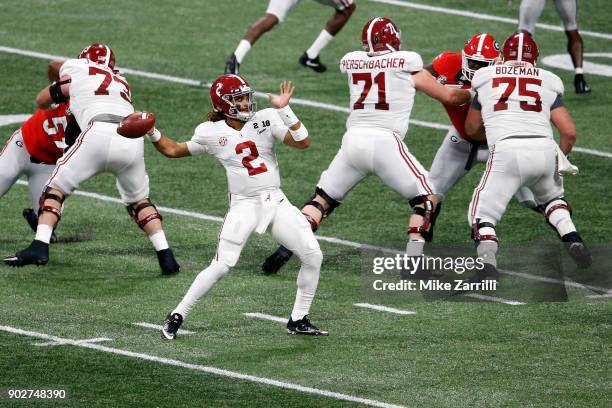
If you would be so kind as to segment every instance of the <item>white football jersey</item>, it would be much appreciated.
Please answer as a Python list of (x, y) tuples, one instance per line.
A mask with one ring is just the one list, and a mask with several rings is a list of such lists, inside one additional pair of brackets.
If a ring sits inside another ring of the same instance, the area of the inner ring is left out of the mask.
[(224, 120), (213, 122), (208, 121), (201, 124), (197, 127), (191, 140), (186, 143), (191, 155), (196, 155), (208, 153), (216, 157), (219, 162), (225, 167), (228, 181), (228, 187), (231, 194), (251, 196), (258, 195), (267, 190), (273, 190), (280, 187), (280, 176), (275, 151), (275, 144), (276, 140), (282, 141), (288, 131), (275, 109), (268, 108), (258, 111), (244, 126), (240, 132), (229, 126)]
[(87, 128), (91, 119), (100, 114), (109, 114), (121, 116), (126, 116), (134, 112), (131, 100), (131, 91), (126, 79), (106, 66), (100, 65), (85, 59), (70, 59), (63, 63), (59, 72), (60, 77), (67, 75), (71, 76), (70, 91), (70, 109), (74, 115), (81, 129)]
[(561, 79), (556, 75), (546, 70), (527, 64), (506, 63), (479, 69), (475, 74), (472, 81), (472, 87), (477, 93), (477, 97), (472, 106), (481, 109), (488, 144), (491, 145), (504, 138), (511, 136), (544, 136), (552, 139), (553, 134), (550, 122), (550, 110), (557, 98), (563, 95), (564, 89)]
[(419, 71), (424, 67), (420, 55), (414, 52), (402, 51), (388, 53), (376, 56), (369, 56), (363, 51), (354, 51), (345, 55), (340, 62), (340, 71), (348, 74), (348, 82), (350, 93), (350, 113), (347, 123), (347, 128), (356, 127), (380, 128), (390, 130), (403, 138), (408, 130), (410, 114), (414, 103), (415, 87), (412, 74)]

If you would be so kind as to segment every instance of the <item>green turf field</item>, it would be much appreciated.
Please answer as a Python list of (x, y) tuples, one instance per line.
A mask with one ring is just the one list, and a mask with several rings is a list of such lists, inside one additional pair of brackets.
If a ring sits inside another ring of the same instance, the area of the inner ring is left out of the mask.
[[(571, 303), (531, 302), (519, 293), (510, 293), (525, 304), (512, 305), (469, 298), (462, 302), (395, 303), (391, 306), (417, 313), (400, 315), (355, 307), (354, 303), (363, 302), (360, 250), (345, 245), (321, 241), (325, 259), (312, 313), (313, 322), (330, 331), (329, 338), (298, 338), (285, 335), (282, 323), (245, 317), (253, 311), (286, 318), (293, 302), (298, 263), (293, 260), (279, 276), (262, 276), (259, 266), (275, 245), (269, 236), (253, 236), (236, 267), (194, 310), (182, 328), (195, 332), (168, 343), (160, 342), (158, 331), (133, 325), (136, 321), (160, 324), (214, 254), (219, 222), (164, 211), (166, 234), (183, 269), (177, 277), (161, 278), (152, 246), (118, 203), (77, 195), (68, 200), (58, 234), (63, 238), (80, 237), (80, 242), (53, 244), (48, 267), (12, 269), (0, 264), (0, 388), (68, 387), (70, 399), (54, 405), (77, 407), (242, 406), (250, 407), (396, 405), (412, 407), (532, 406), (605, 407), (612, 398), (612, 303), (588, 297), (592, 291), (571, 287)], [(266, 0), (156, 2), (22, 1), (4, 0), (0, 5), (0, 46), (61, 56), (75, 56), (90, 42), (105, 42), (113, 47), (120, 67), (210, 82), (219, 74), (247, 27), (266, 9)], [(299, 66), (296, 59), (312, 43), (331, 11), (310, 0), (303, 0), (286, 22), (262, 38), (247, 57), (240, 71), (259, 92), (274, 92), (282, 78), (296, 82), (296, 98), (347, 107), (346, 78), (332, 67), (346, 52), (359, 48), (362, 23), (376, 15), (388, 15), (402, 28), (404, 49), (414, 49), (428, 61), (444, 50), (458, 50), (475, 31), (489, 31), (501, 41), (516, 28), (511, 24), (450, 15), (361, 0), (351, 21), (322, 54), (322, 59), (332, 70), (321, 76)], [(566, 193), (574, 211), (575, 222), (585, 239), (608, 249), (612, 215), (610, 184), (612, 143), (609, 132), (612, 78), (588, 74), (593, 93), (587, 96), (574, 95), (571, 72), (551, 69), (567, 83), (566, 105), (577, 123), (580, 147), (594, 149), (609, 157), (575, 152), (570, 158), (580, 169), (580, 175), (566, 179)], [(224, 170), (210, 156), (169, 161), (147, 144), (146, 157), (153, 201), (160, 206), (223, 218), (228, 206)], [(403, 199), (372, 177), (356, 187), (320, 230), (321, 235), (361, 243), (389, 245), (403, 241), (410, 209)], [(305, 151), (277, 148), (284, 192), (298, 206), (312, 194), (314, 185), (338, 149), (344, 129), (345, 113), (295, 104), (294, 109), (312, 134), (312, 147)], [(162, 132), (184, 142), (210, 108), (207, 89), (128, 74), (136, 108), (155, 112)], [(46, 83), (46, 59), (0, 51), (0, 115), (33, 113), (35, 95)], [(437, 242), (469, 244), (471, 235), (466, 221), (467, 205), (484, 167), (479, 163), (447, 198), (436, 228)], [(4, 256), (27, 245), (34, 235), (19, 214), (29, 203), (26, 186), (16, 185), (0, 202), (0, 255)], [(497, 229), (503, 245), (553, 243), (557, 240), (539, 215), (512, 202)], [(405, 142), (418, 159), (428, 168), (446, 131), (412, 124)], [(580, 29), (612, 34), (612, 4), (604, 0), (580, 2)], [(422, 3), (508, 17), (516, 16), (520, 1), (418, 1)], [(419, 94), (411, 117), (445, 125), (449, 123), (440, 104)], [(564, 33), (538, 29), (537, 38), (542, 56), (565, 53)], [(80, 190), (117, 198), (113, 178), (104, 174), (82, 185)], [(612, 40), (584, 36), (586, 52), (612, 53)], [(52, 405), (47, 402), (15, 402), (0, 397), (0, 407)], [(540, 22), (558, 24), (551, 1)], [(4, 142), (19, 125), (0, 126), (0, 142)], [(75, 343), (75, 339), (110, 338), (102, 342)], [(266, 99), (258, 99), (259, 107), (269, 107)], [(70, 341), (62, 346), (52, 335)], [(612, 64), (602, 56), (593, 62)], [(35, 346), (52, 340), (56, 345)]]

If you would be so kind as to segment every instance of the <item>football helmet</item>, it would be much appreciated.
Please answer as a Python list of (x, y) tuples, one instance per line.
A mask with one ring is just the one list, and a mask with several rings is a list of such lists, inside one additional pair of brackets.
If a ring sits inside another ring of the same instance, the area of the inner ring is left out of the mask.
[(113, 52), (110, 47), (104, 44), (100, 43), (93, 43), (83, 49), (81, 53), (79, 54), (79, 58), (87, 59), (95, 63), (109, 67), (112, 70), (114, 70), (115, 64), (115, 57)]
[(394, 22), (385, 17), (377, 17), (368, 21), (364, 26), (362, 32), (362, 42), (364, 51), (366, 51), (368, 55), (372, 56), (400, 50), (401, 42), (401, 32)]
[[(214, 111), (222, 113), (228, 117), (240, 120), (245, 122), (251, 119), (254, 115), (256, 111), (256, 104), (253, 99), (254, 91), (246, 81), (240, 76), (231, 74), (227, 74), (216, 79), (213, 83), (210, 90), (210, 95)], [(236, 99), (245, 95), (248, 97), (248, 104), (247, 111), (240, 110), (237, 105)]]
[(522, 31), (513, 34), (506, 39), (503, 45), (502, 51), (503, 53), (504, 61), (513, 61), (524, 62), (535, 65), (539, 54), (538, 47), (534, 39), (529, 33)]
[(478, 69), (495, 64), (499, 60), (500, 52), (500, 48), (493, 36), (487, 33), (478, 33), (469, 39), (462, 50), (462, 74), (471, 81), (474, 74)]

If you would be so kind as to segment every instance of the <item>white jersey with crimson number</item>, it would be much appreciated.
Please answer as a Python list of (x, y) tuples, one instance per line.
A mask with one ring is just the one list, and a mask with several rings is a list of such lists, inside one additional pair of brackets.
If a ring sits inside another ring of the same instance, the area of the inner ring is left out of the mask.
[(550, 111), (560, 104), (564, 89), (561, 79), (555, 74), (527, 63), (508, 62), (504, 64), (491, 66), (478, 70), (473, 77), (472, 86), (477, 93), (477, 97), (473, 103), (473, 107), (481, 110), (486, 132), (487, 141), (490, 146), (504, 138), (510, 137), (533, 136), (542, 136), (552, 139), (553, 134), (550, 122)]
[(228, 126), (224, 120), (214, 122), (208, 121), (201, 124), (197, 127), (191, 140), (186, 143), (191, 155), (196, 155), (208, 153), (216, 157), (219, 162), (223, 165), (226, 171), (229, 193), (246, 196), (254, 196), (266, 191), (277, 190), (280, 186), (280, 178), (274, 143), (278, 140), (282, 142), (288, 130), (274, 108), (259, 110), (244, 126), (240, 131)]
[(403, 139), (408, 129), (410, 115), (414, 102), (414, 98), (416, 91), (412, 74), (423, 69), (423, 61), (418, 53), (406, 51), (400, 51), (371, 56), (364, 51), (354, 51), (345, 55), (340, 62), (340, 70), (348, 75), (348, 82), (350, 93), (350, 113), (347, 123), (347, 128), (358, 127), (377, 128), (391, 131)]
[(106, 66), (96, 63), (84, 58), (66, 60), (60, 70), (60, 77), (70, 76), (71, 80), (69, 91), (70, 107), (81, 129), (86, 129), (93, 118), (101, 114), (106, 114), (124, 117), (134, 112), (131, 100), (131, 91), (127, 80), (116, 71)]

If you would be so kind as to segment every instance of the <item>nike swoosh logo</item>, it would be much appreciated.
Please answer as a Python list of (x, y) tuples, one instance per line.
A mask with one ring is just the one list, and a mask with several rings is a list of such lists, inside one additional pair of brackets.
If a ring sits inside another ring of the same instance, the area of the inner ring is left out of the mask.
[(312, 67), (318, 67), (319, 65), (319, 64), (311, 62), (312, 61), (307, 60), (306, 63), (307, 66)]
[(266, 131), (266, 129), (262, 129), (264, 130), (258, 131), (258, 134), (261, 134)]

